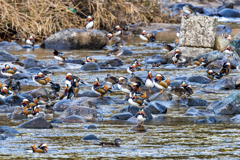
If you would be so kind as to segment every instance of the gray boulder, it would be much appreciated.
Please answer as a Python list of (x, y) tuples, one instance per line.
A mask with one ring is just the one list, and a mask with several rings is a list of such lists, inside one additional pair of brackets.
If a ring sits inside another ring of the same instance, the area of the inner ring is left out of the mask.
[(218, 103), (220, 102), (218, 101), (214, 101), (205, 109), (208, 111), (213, 111), (214, 106)]
[(220, 15), (222, 17), (234, 17), (232, 18), (240, 17), (240, 13), (237, 11), (233, 9), (228, 8), (224, 8), (226, 9), (222, 9), (219, 13), (218, 11), (218, 15)]
[(238, 40), (233, 40), (230, 42), (230, 46), (234, 47), (234, 51), (238, 54), (239, 57), (240, 55), (240, 39), (236, 39)]
[(19, 95), (12, 95), (10, 96), (9, 96), (3, 99), (4, 103), (10, 106), (20, 106), (23, 100), (24, 99), (26, 98)]
[(108, 97), (105, 96), (100, 98), (94, 99), (94, 102), (99, 105), (104, 105), (119, 104), (124, 104), (126, 103), (122, 100), (115, 97), (110, 96)]
[(81, 59), (67, 59), (63, 62), (66, 63), (80, 64), (83, 65), (86, 63)]
[(186, 99), (182, 100), (185, 101), (183, 102), (189, 106), (208, 106), (208, 102), (206, 100), (200, 99)]
[(99, 67), (97, 63), (91, 62), (89, 62), (85, 64), (79, 69), (82, 71), (86, 71), (99, 70)]
[(15, 108), (14, 107), (10, 107), (7, 105), (0, 105), (0, 113), (12, 113), (13, 112)]
[(87, 126), (84, 128), (91, 129), (98, 129), (98, 127), (96, 125), (92, 124)]
[(189, 108), (185, 113), (184, 115), (187, 116), (200, 116), (198, 117), (203, 116), (214, 116), (214, 112), (202, 110), (194, 108)]
[(162, 114), (167, 113), (167, 107), (162, 105), (157, 101), (153, 101), (149, 103), (148, 106), (144, 107), (144, 110), (146, 110), (150, 112), (152, 114)]
[(123, 113), (119, 113), (114, 115), (109, 119), (120, 120), (127, 120), (133, 116), (130, 112), (125, 112)]
[(54, 111), (58, 111), (59, 112), (64, 111), (67, 107), (68, 109), (69, 105), (73, 102), (69, 99), (63, 99), (59, 101), (54, 105), (54, 108), (53, 106)]
[(51, 123), (63, 123), (63, 121), (57, 118), (58, 119), (54, 119), (49, 122)]
[(162, 105), (167, 107), (168, 108), (183, 107), (188, 107), (188, 106), (184, 101), (178, 100), (172, 100), (170, 101), (159, 101), (158, 103)]
[(209, 123), (207, 124), (212, 123), (217, 123), (220, 121), (218, 120), (214, 117), (211, 116), (205, 119), (201, 119), (193, 121), (196, 123)]
[(179, 41), (179, 45), (180, 47), (185, 46), (191, 47), (206, 48), (213, 48), (215, 40), (216, 31), (218, 22), (217, 18), (205, 16), (193, 16), (188, 18), (188, 19), (183, 16), (182, 18), (181, 25), (180, 36)]
[[(120, 113), (123, 113), (130, 112), (134, 117), (138, 111), (139, 112), (140, 109), (143, 109), (141, 108), (139, 108), (134, 106), (127, 106), (123, 108), (120, 110)], [(144, 109), (144, 111), (147, 116), (147, 120), (145, 121), (149, 121), (153, 119), (153, 118), (150, 112), (149, 111)]]
[(234, 117), (230, 118), (230, 121), (239, 122), (240, 122), (240, 114), (236, 115)]
[(21, 50), (22, 48), (20, 45), (15, 42), (11, 42), (4, 41), (0, 42), (0, 50)]
[(116, 67), (123, 66), (123, 64), (122, 60), (118, 59), (111, 59), (113, 60), (108, 60), (104, 62), (99, 62), (98, 65), (101, 66), (107, 66), (108, 64), (112, 67)]
[(46, 89), (44, 88), (40, 89), (37, 89), (24, 92), (22, 93), (27, 94), (33, 97), (33, 98), (42, 97), (40, 96), (44, 97), (48, 97), (48, 93)]
[(131, 51), (132, 50), (127, 47), (122, 47), (123, 52), (122, 55), (124, 56), (128, 56), (133, 54), (133, 52)]
[(63, 122), (68, 123), (85, 123), (85, 119), (83, 117), (76, 115), (71, 115), (67, 117), (62, 120)]
[(8, 52), (4, 50), (0, 50), (0, 61), (18, 61), (19, 59), (17, 56), (9, 54)]
[(221, 101), (215, 105), (213, 109), (215, 114), (222, 115), (229, 115), (240, 114), (240, 101), (239, 103), (240, 95), (240, 91), (234, 91), (232, 94), (227, 97), (226, 97)]
[(82, 140), (100, 140), (98, 141), (102, 140), (100, 139), (94, 135), (92, 134), (90, 134), (82, 138)]
[(36, 60), (33, 58), (28, 58), (26, 59), (25, 59), (21, 61), (24, 65), (25, 68), (29, 68), (36, 67), (45, 68), (46, 66), (46, 62), (42, 60)]
[(19, 134), (20, 132), (15, 129), (12, 128), (7, 126), (0, 126), (0, 134), (2, 134), (6, 132), (7, 132), (15, 134)]
[(99, 97), (99, 94), (97, 94), (93, 91), (88, 91), (80, 94), (79, 92), (77, 95), (77, 97)]
[(206, 84), (211, 83), (211, 80), (205, 77), (201, 76), (193, 76), (191, 77), (190, 77), (186, 80), (189, 82), (193, 82), (202, 84)]
[(197, 59), (203, 58), (204, 62), (204, 63), (208, 64), (217, 60), (219, 60), (224, 59), (222, 58), (226, 55), (225, 54), (219, 51), (216, 50), (214, 51), (209, 52), (199, 55), (193, 59), (199, 60)]
[(217, 36), (219, 37), (216, 37), (215, 42), (214, 49), (219, 51), (223, 52), (228, 44), (230, 44), (230, 41), (225, 38), (221, 36)]
[(210, 63), (207, 67), (207, 69), (218, 69), (222, 68), (223, 64), (224, 64), (223, 60), (217, 60), (215, 61)]
[(28, 118), (23, 114), (23, 108), (19, 106), (17, 107), (15, 107), (15, 108), (11, 115), (11, 119), (15, 120), (19, 120), (26, 119)]
[(172, 96), (170, 92), (168, 91), (164, 91), (162, 94), (156, 93), (150, 96), (149, 100), (152, 101), (171, 101), (172, 100)]
[(68, 49), (66, 50), (73, 49), (102, 49), (107, 43), (107, 39), (104, 33), (98, 30), (93, 30), (89, 32), (88, 32), (84, 29), (80, 29), (71, 28), (67, 29), (64, 29), (52, 35), (45, 40), (41, 45), (42, 48), (51, 49)]
[(71, 115), (78, 115), (83, 117), (88, 122), (96, 122), (97, 120), (97, 113), (96, 109), (92, 109), (87, 107), (79, 106), (71, 106), (64, 110), (64, 112), (59, 116), (59, 120), (60, 118), (61, 120)]
[(50, 122), (49, 122), (45, 119), (42, 117), (39, 117), (35, 118), (23, 123), (16, 127), (20, 128), (35, 129), (49, 129), (53, 128), (53, 127)]

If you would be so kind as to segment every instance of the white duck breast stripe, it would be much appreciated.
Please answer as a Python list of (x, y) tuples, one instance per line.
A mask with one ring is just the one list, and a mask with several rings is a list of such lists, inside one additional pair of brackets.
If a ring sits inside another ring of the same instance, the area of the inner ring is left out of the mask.
[(101, 95), (101, 93), (97, 92), (94, 88), (94, 86), (92, 86), (92, 90), (97, 94)]
[(121, 89), (121, 84), (118, 84), (118, 87), (120, 91)]
[(87, 29), (92, 28), (94, 23), (93, 22), (92, 20), (91, 22), (86, 25), (86, 27)]
[(172, 60), (175, 62), (178, 61), (178, 60), (175, 56), (173, 58), (172, 56)]
[(146, 120), (147, 119), (142, 116), (143, 115), (138, 115), (137, 118), (137, 120), (142, 122)]
[(133, 101), (131, 97), (130, 99), (129, 97), (128, 102), (133, 106), (139, 107), (139, 104)]
[(62, 58), (58, 56), (54, 56), (55, 59), (59, 61), (63, 61), (63, 58)]
[(157, 88), (162, 89), (166, 89), (164, 87), (154, 82), (154, 84)]
[(133, 73), (128, 67), (127, 70), (128, 73)]
[(145, 83), (145, 84), (148, 88), (152, 88), (154, 85), (152, 81), (153, 80), (147, 79)]
[(7, 77), (12, 76), (15, 75), (10, 73), (5, 73), (1, 71), (2, 75), (9, 76)]
[(121, 30), (118, 31), (112, 35), (117, 36), (121, 34)]
[(126, 93), (130, 93), (130, 90), (129, 90), (125, 88), (121, 87), (121, 91), (122, 91)]
[(146, 36), (141, 35), (140, 34), (140, 38), (145, 41), (149, 40), (145, 37)]

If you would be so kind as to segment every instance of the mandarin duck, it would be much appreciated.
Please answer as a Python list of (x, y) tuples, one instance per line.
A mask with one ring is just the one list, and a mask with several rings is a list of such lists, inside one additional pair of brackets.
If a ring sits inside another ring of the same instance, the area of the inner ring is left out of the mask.
[(137, 76), (133, 73), (131, 73), (131, 76), (128, 80), (128, 82), (132, 84), (135, 83), (140, 83), (140, 85), (145, 83), (143, 81), (140, 77)]
[(182, 87), (186, 90), (186, 94), (188, 97), (192, 95), (193, 94), (193, 90), (191, 86), (192, 85), (188, 85), (184, 83), (186, 82), (182, 82), (181, 87)]
[(38, 148), (34, 145), (31, 146), (33, 153), (46, 153), (47, 151), (47, 147), (48, 149), (47, 144), (43, 143), (39, 145)]
[(178, 101), (181, 96), (183, 99), (183, 97), (186, 93), (187, 92), (184, 88), (183, 86), (178, 86), (180, 87), (171, 88), (170, 92), (175, 95), (178, 96)]
[(152, 65), (152, 67), (159, 67), (161, 65), (161, 61), (160, 63), (158, 59), (156, 63), (155, 61)]
[(223, 53), (225, 53), (227, 55), (228, 59), (232, 57), (233, 57), (234, 51), (234, 49), (230, 46), (228, 45), (225, 49)]
[(114, 141), (114, 143), (106, 142), (102, 142), (99, 144), (94, 144), (96, 145), (100, 145), (98, 146), (113, 148), (118, 147), (119, 148), (122, 141), (120, 138), (116, 138)]
[(155, 87), (154, 86), (154, 84), (152, 79), (153, 75), (152, 77), (152, 72), (150, 71), (149, 70), (145, 81), (145, 85), (149, 90), (149, 92), (151, 92), (151, 88)]
[(6, 97), (12, 94), (9, 90), (9, 88), (7, 84), (2, 85), (0, 82), (0, 89), (1, 87), (0, 92), (0, 98), (4, 99)]
[(57, 61), (58, 59), (58, 65), (60, 60), (61, 64), (60, 62), (61, 65), (64, 60), (65, 62), (66, 57), (64, 55), (64, 53), (60, 52), (62, 53), (58, 52), (55, 48), (53, 51), (54, 57)]
[(32, 46), (34, 46), (35, 41), (34, 37), (30, 35), (28, 39), (27, 37), (26, 43)]
[(107, 74), (107, 76), (104, 80), (106, 83), (110, 85), (110, 87), (111, 89), (113, 85), (118, 84), (119, 80), (115, 77), (110, 75), (111, 74)]
[(128, 100), (129, 104), (133, 106), (138, 107), (142, 106), (144, 102), (143, 99), (135, 95), (137, 94), (133, 93), (132, 95)]
[(91, 57), (87, 56), (85, 60), (85, 63), (92, 62), (96, 62), (95, 58), (93, 57)]
[(161, 89), (160, 94), (163, 93), (164, 89), (167, 89), (170, 84), (170, 83), (169, 79), (166, 79), (165, 81), (165, 77), (161, 74), (157, 74), (153, 82), (155, 86), (156, 87), (160, 89)]
[(114, 56), (117, 60), (118, 58), (118, 57), (122, 55), (123, 52), (122, 45), (120, 45), (118, 46), (114, 49), (110, 51), (109, 52), (107, 55), (108, 56)]
[(228, 35), (227, 40), (231, 41), (232, 40), (232, 36), (230, 35)]
[(41, 87), (42, 89), (42, 85), (47, 85), (50, 80), (50, 78), (45, 76), (44, 76), (42, 72), (39, 72), (35, 77), (34, 75), (33, 80), (36, 84), (40, 84), (41, 85), (40, 89)]
[(65, 99), (63, 98), (70, 99), (71, 99), (74, 94), (73, 86), (70, 86), (67, 84), (64, 90), (64, 92), (60, 92), (60, 96), (59, 94), (60, 98), (60, 100)]
[(73, 89), (73, 93), (76, 100), (76, 97), (79, 91), (78, 79), (75, 79), (75, 77), (72, 85)]
[(201, 59), (195, 60), (193, 61), (195, 66), (195, 67), (204, 65), (206, 63), (203, 62), (203, 58), (199, 58)]
[(127, 68), (127, 72), (131, 74), (132, 73), (138, 71), (142, 71), (144, 70), (138, 67), (137, 66), (135, 63), (133, 64), (129, 67)]
[(120, 36), (122, 32), (121, 29), (122, 28), (118, 25), (112, 30), (112, 34), (115, 36)]
[(88, 33), (88, 29), (92, 29), (94, 24), (92, 17), (89, 15), (87, 18), (87, 22), (85, 23), (87, 23), (86, 28)]
[(169, 52), (173, 50), (174, 48), (170, 45), (169, 45), (165, 42), (163, 42), (162, 50), (166, 51), (164, 52)]
[(14, 75), (19, 73), (15, 67), (11, 68), (10, 67), (8, 64), (5, 64), (5, 69), (4, 67), (1, 71), (1, 74), (10, 77), (7, 79), (11, 79), (9, 78)]
[(144, 29), (140, 35), (140, 38), (148, 43), (149, 42), (155, 42), (156, 40), (156, 34), (147, 34)]
[(210, 83), (213, 83), (214, 78), (220, 79), (222, 77), (220, 76), (219, 75), (219, 74), (210, 69), (210, 70), (205, 71), (207, 72), (207, 76), (212, 82)]
[(219, 76), (222, 77), (223, 75), (227, 75), (226, 76), (231, 73), (231, 66), (230, 62), (226, 62), (222, 65), (224, 66), (220, 69), (219, 74)]
[(172, 60), (174, 64), (175, 65), (179, 65), (181, 63), (185, 63), (186, 61), (186, 57), (182, 55), (182, 52), (178, 49), (177, 48), (174, 52), (172, 59)]
[(106, 33), (106, 36), (108, 40), (111, 40), (113, 36), (111, 33)]
[(141, 122), (141, 126), (144, 126), (144, 122), (147, 118), (147, 116), (145, 112), (144, 113), (143, 109), (140, 109), (139, 112), (137, 112), (135, 116), (137, 119), (137, 125), (138, 127), (138, 122)]
[(100, 85), (99, 80), (97, 77), (92, 87), (92, 90), (99, 95), (101, 95), (97, 98), (101, 98), (100, 97), (107, 93), (107, 91), (110, 91), (111, 93), (111, 91), (106, 84), (103, 86)]
[(72, 74), (73, 73), (67, 73), (65, 81), (65, 86), (70, 87), (71, 87), (74, 80), (74, 78)]

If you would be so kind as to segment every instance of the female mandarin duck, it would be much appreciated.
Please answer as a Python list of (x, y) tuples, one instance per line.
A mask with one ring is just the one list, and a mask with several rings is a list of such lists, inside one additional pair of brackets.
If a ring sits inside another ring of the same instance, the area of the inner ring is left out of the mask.
[(137, 112), (135, 116), (137, 119), (137, 125), (138, 127), (138, 122), (139, 122), (143, 123), (141, 125), (142, 127), (144, 125), (144, 121), (147, 119), (147, 115), (145, 113), (141, 108), (139, 111), (140, 112)]
[(45, 144), (40, 144), (38, 147), (38, 148), (34, 145), (31, 146), (31, 147), (33, 151), (33, 153), (46, 153), (47, 151), (47, 147), (48, 149), (47, 144), (43, 143)]
[(119, 80), (115, 77), (110, 75), (111, 74), (107, 74), (107, 77), (103, 80), (108, 84), (110, 84), (110, 88), (112, 88), (113, 85), (118, 84)]
[(96, 93), (100, 95), (98, 98), (99, 98), (105, 94), (108, 92), (106, 91), (110, 91), (107, 85), (106, 84), (103, 86), (100, 85), (99, 80), (98, 78), (97, 78), (94, 83), (92, 87), (92, 90)]
[(148, 87), (149, 91), (150, 92), (151, 92), (151, 88), (155, 87), (154, 86), (154, 84), (152, 79), (153, 75), (152, 77), (152, 72), (150, 71), (148, 71), (147, 77), (145, 83), (146, 87)]
[(89, 16), (87, 17), (87, 21), (86, 24), (87, 22), (86, 28), (88, 33), (88, 29), (92, 29), (94, 24), (93, 20), (91, 16)]
[(131, 85), (128, 84), (128, 80), (125, 78), (123, 79), (119, 80), (121, 79), (119, 79), (118, 87), (121, 91), (125, 93), (125, 97), (126, 96), (132, 92), (132, 88)]
[(63, 53), (58, 52), (55, 48), (53, 51), (54, 57), (57, 61), (58, 59), (58, 65), (60, 60), (62, 62), (59, 64), (62, 64), (63, 60), (64, 62), (66, 58)]
[(74, 94), (73, 86), (69, 86), (68, 83), (65, 88), (63, 94), (61, 91), (60, 94), (60, 100), (66, 98), (67, 99), (71, 99)]
[(5, 69), (4, 67), (1, 71), (1, 74), (9, 77), (8, 79), (10, 79), (10, 77), (16, 74), (18, 73), (17, 69), (15, 67), (13, 68), (9, 68), (11, 67), (7, 64), (5, 64)]
[(166, 79), (165, 81), (165, 77), (161, 74), (157, 74), (153, 82), (155, 86), (156, 87), (160, 89), (161, 89), (160, 94), (163, 93), (164, 89), (167, 89), (170, 84), (170, 83), (169, 79)]
[(40, 72), (35, 76), (33, 77), (33, 81), (36, 83), (41, 85), (40, 89), (41, 87), (42, 89), (42, 85), (47, 85), (50, 80), (50, 78), (49, 77), (45, 77), (42, 72)]
[(234, 51), (234, 49), (230, 46), (228, 45), (225, 49), (223, 53), (225, 53), (226, 54), (228, 59), (232, 57), (233, 57)]

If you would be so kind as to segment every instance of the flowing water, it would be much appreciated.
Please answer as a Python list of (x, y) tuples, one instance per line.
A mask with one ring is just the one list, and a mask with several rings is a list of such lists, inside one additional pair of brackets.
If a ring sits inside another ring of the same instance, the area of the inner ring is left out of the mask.
[[(54, 128), (49, 130), (31, 129), (17, 129), (22, 133), (15, 137), (0, 141), (0, 159), (65, 159), (69, 158), (74, 159), (95, 159), (99, 158), (108, 159), (206, 159), (237, 159), (240, 155), (240, 138), (238, 137), (240, 124), (225, 121), (231, 117), (216, 117), (225, 120), (215, 124), (195, 124), (194, 120), (199, 119), (204, 117), (188, 117), (183, 115), (189, 108), (180, 107), (176, 107), (169, 108), (167, 114), (161, 115), (154, 115), (154, 123), (146, 123), (147, 132), (141, 133), (137, 133), (130, 130), (133, 124), (128, 124), (123, 121), (106, 121), (95, 123), (98, 129), (93, 130), (89, 130), (84, 127), (92, 123), (76, 124), (67, 123), (61, 124), (54, 124)], [(149, 48), (143, 47), (143, 43), (139, 37), (130, 36), (132, 37), (125, 37), (126, 44), (134, 53), (131, 57), (125, 56), (121, 57), (124, 64), (119, 70), (103, 70), (91, 72), (83, 72), (78, 70), (82, 65), (70, 64), (60, 65), (59, 69), (52, 70), (54, 74), (50, 76), (51, 80), (58, 83), (62, 86), (64, 85), (65, 76), (67, 72), (71, 72), (83, 79), (88, 85), (81, 87), (80, 92), (85, 92), (90, 90), (95, 77), (99, 77), (102, 82), (107, 73), (109, 73), (115, 76), (129, 76), (125, 68), (135, 59), (139, 59), (144, 65), (144, 59), (148, 56), (159, 54), (164, 55), (160, 48)], [(38, 60), (45, 60), (48, 65), (57, 66), (57, 62), (53, 57), (52, 50), (42, 49), (28, 49), (30, 50), (8, 51), (12, 54), (17, 55), (21, 61), (27, 57), (32, 57)], [(189, 69), (165, 69), (161, 67), (153, 70), (154, 74), (161, 73), (172, 81), (177, 77), (185, 76), (188, 77), (195, 75), (205, 76), (206, 69), (201, 70)], [(88, 56), (92, 56), (101, 61), (112, 58), (105, 57), (107, 50), (73, 50), (69, 51), (62, 51), (71, 59), (79, 59)], [(192, 84), (194, 91), (192, 98), (206, 99), (210, 105), (211, 101), (220, 100), (234, 91), (217, 91), (207, 94), (200, 93), (199, 84)], [(120, 148), (103, 148), (93, 144), (99, 142), (93, 141), (83, 141), (80, 139), (89, 134), (93, 134), (104, 141), (112, 141), (116, 138), (121, 138), (123, 142)], [(102, 115), (106, 119), (119, 112), (120, 109), (128, 105), (127, 102), (123, 105), (99, 106), (105, 110)], [(171, 41), (175, 39), (176, 28), (171, 30), (156, 34), (158, 42), (167, 41)], [(48, 153), (44, 154), (33, 154), (30, 147), (33, 143), (37, 145), (43, 142), (48, 144)], [(14, 128), (25, 121), (12, 120), (7, 118), (6, 114), (1, 114), (0, 125), (7, 125)], [(31, 80), (21, 80), (23, 91), (38, 88)], [(145, 79), (146, 72), (136, 73)], [(111, 94), (123, 100), (124, 95)], [(239, 75), (238, 71), (234, 70), (230, 75)], [(108, 49), (115, 42), (108, 42)], [(195, 108), (206, 109), (207, 106)], [(49, 91), (51, 86), (44, 87)], [(56, 113), (56, 117), (61, 113)]]

